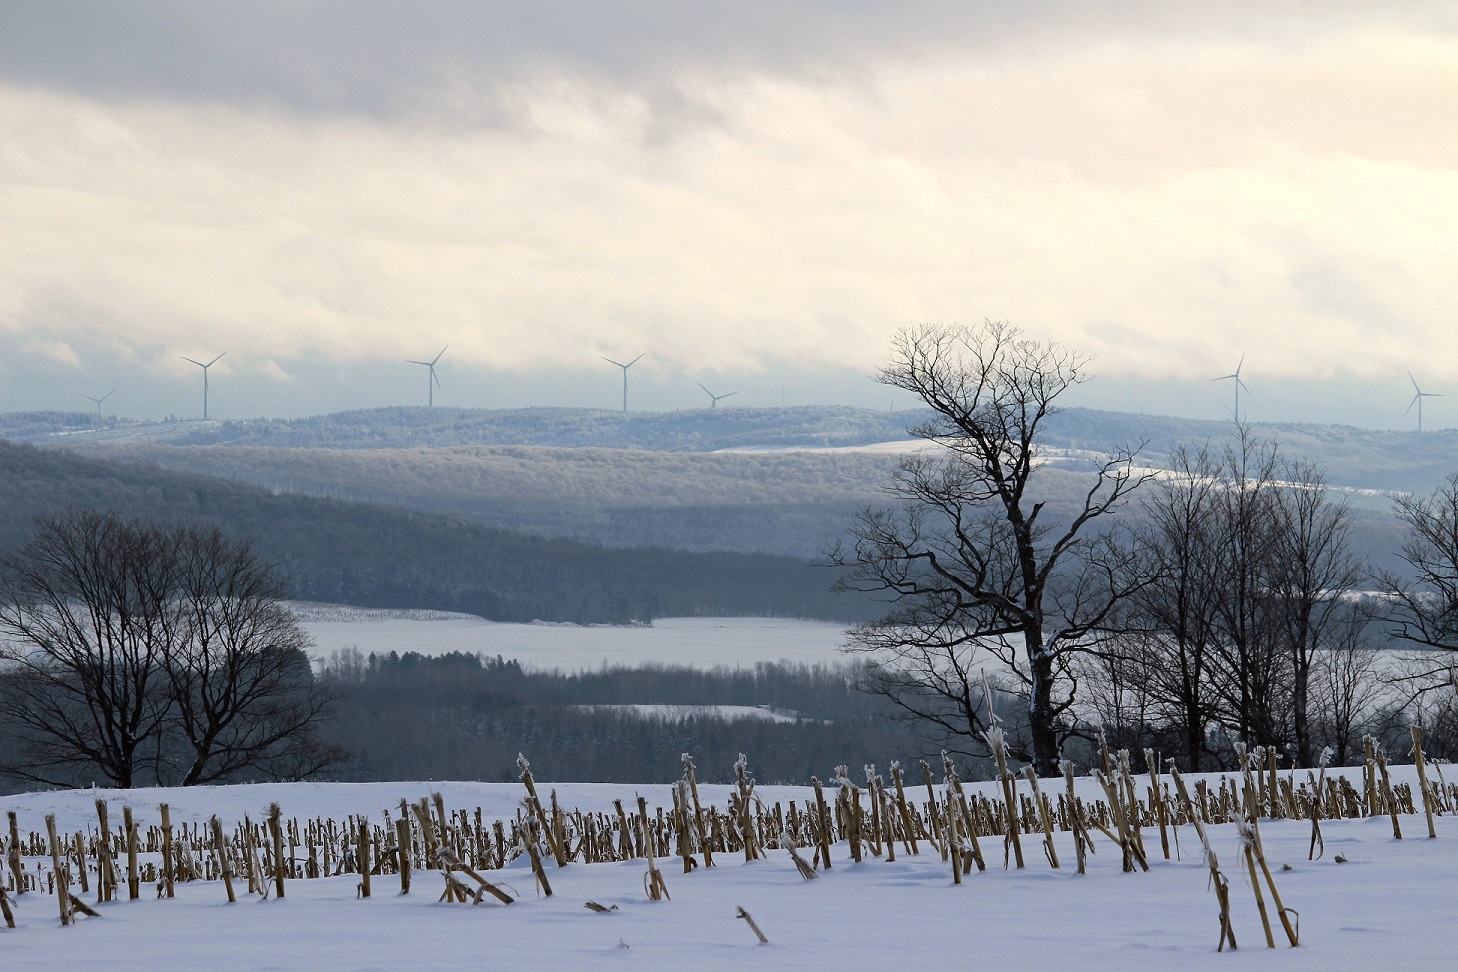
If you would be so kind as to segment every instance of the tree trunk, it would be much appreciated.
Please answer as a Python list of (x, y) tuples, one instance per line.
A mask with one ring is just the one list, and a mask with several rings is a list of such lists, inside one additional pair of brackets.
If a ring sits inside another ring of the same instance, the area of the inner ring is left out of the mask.
[(1031, 678), (1029, 705), (1029, 725), (1032, 744), (1034, 769), (1039, 776), (1046, 778), (1058, 775), (1059, 748), (1052, 701), (1053, 673), (1052, 659), (1042, 644), (1041, 629), (1031, 625), (1025, 633), (1025, 649), (1028, 655)]

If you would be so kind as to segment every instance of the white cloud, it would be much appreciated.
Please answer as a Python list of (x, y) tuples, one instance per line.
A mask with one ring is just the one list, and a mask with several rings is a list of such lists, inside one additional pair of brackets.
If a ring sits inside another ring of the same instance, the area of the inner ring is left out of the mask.
[[(0, 221), (0, 328), (79, 349), (122, 347), (133, 358), (161, 362), (176, 348), (229, 348), (232, 367), (287, 373), (293, 361), (396, 361), (450, 345), (453, 363), (499, 369), (570, 365), (652, 349), (644, 367), (757, 371), (786, 362), (872, 369), (898, 325), (999, 316), (1098, 354), (1101, 373), (1195, 377), (1247, 350), (1269, 375), (1377, 374), (1421, 360), (1445, 377), (1458, 376), (1457, 284), (1452, 273), (1457, 224), (1458, 41), (1440, 34), (1358, 26), (1290, 39), (1115, 35), (1002, 48), (977, 56), (882, 57), (858, 76), (680, 67), (661, 80), (679, 101), (676, 115), (642, 88), (556, 68), (524, 73), (479, 95), (482, 110), (509, 113), (512, 125), (488, 127), (352, 115), (308, 116), (240, 104), (104, 99), (12, 84), (0, 89)], [(455, 114), (470, 113), (471, 87), (454, 88)]]

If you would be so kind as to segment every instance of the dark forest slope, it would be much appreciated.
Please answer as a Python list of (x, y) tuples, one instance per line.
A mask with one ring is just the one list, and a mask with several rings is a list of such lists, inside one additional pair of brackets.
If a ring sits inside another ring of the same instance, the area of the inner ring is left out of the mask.
[(217, 524), (231, 534), (254, 538), (264, 555), (285, 567), (300, 598), (371, 606), (416, 607), (465, 611), (495, 620), (528, 621), (620, 622), (675, 615), (769, 615), (847, 620), (866, 615), (872, 606), (830, 593), (831, 571), (792, 558), (724, 553), (706, 554), (650, 548), (621, 550), (491, 528), (452, 517), (417, 513), (398, 508), (296, 495), (274, 495), (263, 489), (209, 477), (165, 471), (151, 465), (113, 462), (0, 441), (0, 546), (8, 548), (24, 540), (36, 515), (69, 506), (115, 509), (127, 515), (171, 520), (185, 518)]

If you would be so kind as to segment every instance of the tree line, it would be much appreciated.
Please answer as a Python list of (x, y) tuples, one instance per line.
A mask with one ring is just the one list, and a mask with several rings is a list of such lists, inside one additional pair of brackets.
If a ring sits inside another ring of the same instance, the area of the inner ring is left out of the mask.
[[(1458, 476), (1427, 498), (1395, 496), (1395, 536), (1405, 537), (1387, 569), (1375, 569), (1353, 548), (1353, 514), (1343, 494), (1328, 487), (1321, 471), (1238, 425), (1230, 444), (1176, 449), (1160, 473), (1141, 465), (1137, 442), (1090, 461), (1081, 502), (1071, 510), (1056, 510), (1039, 491), (1040, 447), (1060, 397), (1089, 378), (1087, 357), (1052, 343), (1030, 340), (1004, 321), (975, 326), (928, 326), (901, 331), (879, 380), (917, 395), (933, 417), (912, 431), (942, 448), (904, 459), (886, 487), (896, 505), (862, 510), (849, 543), (832, 549), (829, 559), (846, 570), (841, 589), (877, 595), (889, 604), (882, 616), (853, 628), (849, 646), (867, 660), (866, 686), (951, 748), (985, 754), (992, 734), (1001, 732), (1018, 755), (1051, 776), (1060, 758), (1103, 731), (1136, 751), (1150, 745), (1198, 770), (1232, 763), (1235, 742), (1272, 747), (1295, 763), (1311, 766), (1330, 748), (1340, 760), (1350, 757), (1362, 736), (1404, 719), (1426, 722), (1436, 747), (1453, 721), (1453, 654), (1458, 648)], [(1423, 649), (1412, 671), (1393, 671), (1392, 645)], [(1000, 707), (998, 693), (1020, 704)]]
[[(517, 754), (524, 752), (558, 779), (607, 782), (670, 783), (682, 775), (681, 752), (693, 752), (706, 782), (730, 782), (738, 753), (751, 753), (757, 778), (765, 782), (806, 783), (812, 774), (824, 778), (836, 765), (919, 755), (917, 732), (890, 719), (886, 704), (859, 691), (855, 667), (760, 664), (747, 668), (705, 670), (674, 666), (615, 667), (572, 673), (527, 670), (515, 661), (459, 653), (430, 657), (413, 653), (364, 656), (347, 649), (334, 654), (321, 669), (320, 680), (339, 696), (328, 737), (356, 755), (339, 773), (340, 779), (476, 779), (505, 782), (518, 779)], [(724, 717), (707, 708), (720, 705), (769, 706), (792, 721)], [(706, 710), (683, 717), (658, 717), (612, 706), (645, 705), (706, 706)]]

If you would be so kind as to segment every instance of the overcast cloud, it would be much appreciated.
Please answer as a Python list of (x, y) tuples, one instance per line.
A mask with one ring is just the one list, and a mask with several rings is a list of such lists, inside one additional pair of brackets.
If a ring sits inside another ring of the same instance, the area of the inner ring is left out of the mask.
[[(449, 346), (455, 404), (589, 404), (616, 388), (612, 372), (585, 382), (598, 357), (653, 352), (639, 365), (644, 407), (697, 404), (694, 378), (759, 389), (739, 401), (772, 405), (788, 380), (810, 398), (881, 403), (866, 381), (899, 325), (998, 317), (1096, 354), (1109, 391), (1097, 404), (1219, 416), (1226, 396), (1207, 382), (1248, 352), (1247, 374), (1263, 379), (1267, 417), (1400, 424), (1409, 368), (1432, 390), (1458, 389), (1458, 15), (1451, 4), (1290, 3), (520, 3), (414, 2), (88, 3), (0, 1), (0, 408), (71, 407), (105, 383), (127, 385), (129, 414), (185, 413), (196, 370), (177, 356), (230, 352), (215, 374), (234, 383), (233, 415), (406, 402), (418, 379), (403, 361)], [(1428, 424), (1454, 424), (1439, 400), (1427, 403)]]

